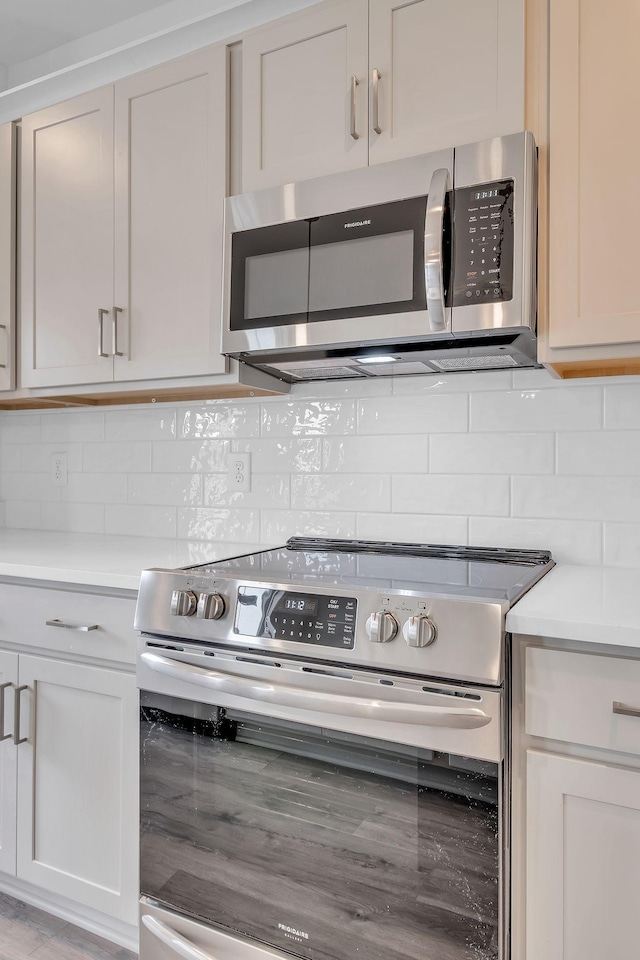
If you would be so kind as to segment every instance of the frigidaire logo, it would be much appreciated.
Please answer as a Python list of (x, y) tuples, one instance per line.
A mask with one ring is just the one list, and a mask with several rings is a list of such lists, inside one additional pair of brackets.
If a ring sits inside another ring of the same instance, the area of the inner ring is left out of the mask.
[(277, 925), (278, 930), (283, 931), (288, 938), (300, 940), (302, 939), (309, 940), (309, 935), (307, 932), (279, 923)]
[(344, 226), (345, 229), (358, 227), (366, 225), (370, 225), (373, 221), (371, 219), (362, 220), (348, 223), (347, 222)]

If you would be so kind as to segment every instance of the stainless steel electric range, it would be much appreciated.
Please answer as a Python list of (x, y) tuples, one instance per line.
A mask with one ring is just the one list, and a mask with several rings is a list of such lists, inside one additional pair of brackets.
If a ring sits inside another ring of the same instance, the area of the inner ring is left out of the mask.
[(141, 960), (284, 960), (292, 955), (313, 960), (473, 960), (507, 960), (509, 953), (509, 802), (506, 611), (554, 565), (545, 552), (295, 538), (280, 548), (181, 570), (148, 570), (143, 573), (136, 617), (139, 632), (138, 683), (141, 690)]

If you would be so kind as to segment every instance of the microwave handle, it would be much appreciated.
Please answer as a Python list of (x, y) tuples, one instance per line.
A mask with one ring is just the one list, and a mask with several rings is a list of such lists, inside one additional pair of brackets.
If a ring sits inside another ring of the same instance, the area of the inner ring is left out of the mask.
[(451, 189), (449, 169), (444, 168), (436, 169), (432, 176), (427, 199), (425, 226), (425, 273), (427, 310), (430, 330), (436, 333), (447, 329), (445, 309), (443, 251), (444, 241), (444, 217), (447, 192)]
[(492, 718), (477, 707), (453, 708), (423, 704), (390, 702), (338, 694), (306, 688), (298, 688), (285, 684), (224, 673), (218, 670), (211, 670), (149, 652), (141, 654), (140, 660), (151, 669), (165, 675), (224, 693), (263, 702), (310, 711), (325, 712), (334, 715), (361, 719), (463, 729), (475, 729), (488, 725)]

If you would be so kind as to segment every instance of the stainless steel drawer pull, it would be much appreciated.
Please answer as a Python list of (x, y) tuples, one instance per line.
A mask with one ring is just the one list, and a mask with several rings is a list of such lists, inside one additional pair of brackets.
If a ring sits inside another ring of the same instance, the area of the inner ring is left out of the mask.
[(373, 116), (372, 121), (374, 133), (381, 134), (382, 130), (380, 126), (379, 111), (379, 82), (382, 76), (380, 72), (377, 68), (374, 68), (372, 72), (372, 86)]
[(619, 701), (613, 701), (613, 714), (640, 718), (640, 708), (627, 705)]
[(5, 709), (5, 690), (14, 685), (10, 682), (4, 682), (0, 687), (0, 742), (11, 738), (12, 734), (10, 733), (5, 733), (4, 721)]
[(168, 947), (172, 952), (186, 960), (217, 960), (210, 954), (205, 952), (175, 931), (166, 924), (150, 915), (142, 915), (142, 922), (149, 932)]
[(109, 310), (100, 308), (98, 311), (98, 358), (108, 358), (109, 354), (103, 350), (103, 338), (104, 316), (108, 314)]
[[(0, 324), (0, 330), (7, 330), (7, 328), (6, 324)], [(4, 363), (0, 363), (0, 368), (4, 369), (6, 368), (6, 364)]]
[(46, 625), (49, 626), (72, 630), (84, 632), (94, 631), (99, 629), (99, 625), (97, 624), (86, 625), (69, 623), (58, 619), (46, 620)]
[(118, 314), (123, 312), (123, 309), (114, 306), (113, 309), (112, 336), (112, 352), (113, 356), (121, 357), (125, 354), (118, 350), (117, 338), (118, 330), (117, 324)]
[(22, 692), (29, 689), (28, 685), (24, 685), (16, 688), (15, 692), (14, 715), (14, 725), (13, 740), (15, 745), (17, 746), (28, 741), (28, 737), (21, 737), (20, 734), (21, 712), (21, 696)]
[(359, 84), (358, 78), (352, 74), (351, 81), (350, 115), (350, 136), (355, 140), (359, 139), (359, 134), (357, 133), (356, 122), (356, 89)]

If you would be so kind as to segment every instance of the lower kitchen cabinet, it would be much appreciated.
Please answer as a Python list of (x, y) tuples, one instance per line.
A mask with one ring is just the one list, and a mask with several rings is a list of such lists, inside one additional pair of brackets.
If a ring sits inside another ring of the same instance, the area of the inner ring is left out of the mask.
[(554, 640), (533, 641), (526, 637), (514, 649), (513, 864), (513, 960), (597, 960), (637, 956), (640, 935), (640, 659), (606, 646), (586, 647)]
[(95, 930), (134, 931), (137, 920), (138, 876), (138, 697), (132, 663), (134, 658), (133, 599), (8, 584), (0, 585), (0, 643), (16, 649), (0, 649), (0, 684), (3, 704), (0, 750), (0, 876), (3, 888), (20, 896), (26, 887), (44, 902), (64, 904), (65, 916), (78, 910), (78, 921), (95, 916)]
[(597, 960), (637, 956), (640, 928), (639, 898), (640, 886), (640, 770), (625, 769), (617, 766), (529, 750), (527, 761), (527, 960)]

